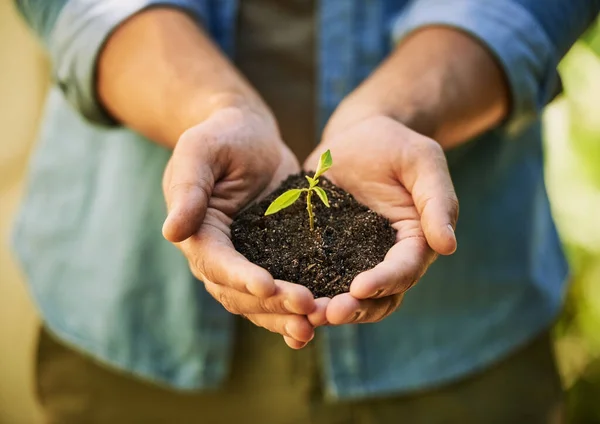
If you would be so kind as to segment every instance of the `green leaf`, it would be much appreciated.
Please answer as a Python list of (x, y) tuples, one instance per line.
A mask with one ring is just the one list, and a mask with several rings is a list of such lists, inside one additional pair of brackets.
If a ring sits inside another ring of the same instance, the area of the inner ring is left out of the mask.
[(314, 187), (313, 189), (317, 194), (326, 207), (330, 207), (330, 206), (327, 195), (325, 191), (325, 190), (320, 187)]
[(270, 205), (265, 213), (265, 216), (273, 214), (278, 212), (292, 205), (299, 197), (303, 190), (301, 189), (292, 189), (285, 192), (275, 199)]
[(332, 159), (331, 155), (330, 150), (328, 150), (322, 154), (320, 158), (318, 166), (314, 176), (313, 179), (316, 179), (328, 170), (332, 165)]
[(308, 180), (310, 187), (311, 188), (312, 188), (318, 184), (319, 180), (317, 179), (312, 178), (308, 176), (306, 176), (304, 177)]

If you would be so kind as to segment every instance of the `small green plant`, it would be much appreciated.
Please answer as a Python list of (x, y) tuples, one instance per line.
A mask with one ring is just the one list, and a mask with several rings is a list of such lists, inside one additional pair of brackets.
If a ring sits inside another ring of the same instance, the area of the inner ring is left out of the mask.
[(332, 165), (332, 159), (329, 149), (321, 155), (317, 169), (313, 177), (305, 176), (309, 184), (309, 188), (297, 189), (292, 189), (285, 192), (275, 199), (270, 205), (265, 213), (265, 216), (276, 213), (290, 206), (295, 203), (303, 192), (306, 192), (307, 210), (309, 218), (310, 231), (314, 230), (314, 216), (312, 203), (311, 201), (313, 193), (316, 193), (326, 207), (330, 207), (326, 192), (322, 188), (317, 186), (319, 182), (318, 178), (326, 172)]

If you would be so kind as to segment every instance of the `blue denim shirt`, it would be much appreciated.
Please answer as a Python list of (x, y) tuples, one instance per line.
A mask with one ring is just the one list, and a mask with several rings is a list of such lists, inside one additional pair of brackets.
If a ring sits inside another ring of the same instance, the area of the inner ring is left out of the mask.
[[(319, 328), (327, 391), (334, 398), (356, 398), (421, 389), (449, 381), (489, 365), (550, 326), (560, 309), (568, 270), (551, 215), (544, 183), (539, 111), (561, 89), (555, 68), (559, 59), (598, 12), (600, 1), (580, 0), (445, 0), (320, 0), (318, 9), (319, 115), (321, 128), (338, 103), (382, 61), (397, 40), (426, 25), (447, 25), (468, 32), (489, 48), (505, 70), (512, 92), (512, 114), (503, 125), (447, 154), (452, 175), (461, 204), (457, 254), (439, 259), (415, 288), (406, 295), (402, 308), (381, 323)], [(32, 162), (27, 194), (16, 224), (13, 242), (46, 325), (65, 341), (108, 364), (151, 380), (181, 389), (218, 387), (228, 373), (234, 336), (233, 317), (217, 304), (191, 275), (184, 257), (161, 236), (161, 225), (166, 214), (161, 191), (161, 176), (170, 152), (126, 128), (117, 126), (99, 106), (93, 90), (95, 58), (111, 31), (134, 13), (157, 4), (184, 8), (202, 24), (226, 53), (233, 56), (237, 0), (22, 0), (17, 3), (29, 23), (40, 34), (51, 57), (55, 84), (48, 96), (38, 147)]]

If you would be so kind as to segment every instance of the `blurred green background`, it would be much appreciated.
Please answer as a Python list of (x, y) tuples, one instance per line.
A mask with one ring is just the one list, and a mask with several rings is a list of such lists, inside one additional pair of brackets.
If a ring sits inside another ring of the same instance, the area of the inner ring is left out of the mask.
[(547, 109), (544, 117), (546, 148), (546, 179), (555, 217), (571, 266), (571, 279), (565, 311), (555, 329), (558, 360), (568, 397), (570, 424), (587, 424), (600, 423), (600, 153), (600, 20), (572, 49), (559, 67), (564, 87), (564, 94)]

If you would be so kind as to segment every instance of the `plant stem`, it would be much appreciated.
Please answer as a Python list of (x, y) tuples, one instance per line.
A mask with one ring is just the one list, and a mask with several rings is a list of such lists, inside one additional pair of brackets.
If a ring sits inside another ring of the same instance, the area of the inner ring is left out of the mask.
[(312, 204), (311, 199), (312, 195), (312, 191), (310, 188), (307, 193), (307, 198), (306, 196), (307, 204), (307, 210), (309, 217), (310, 230), (313, 231), (314, 229), (314, 216), (312, 208)]

